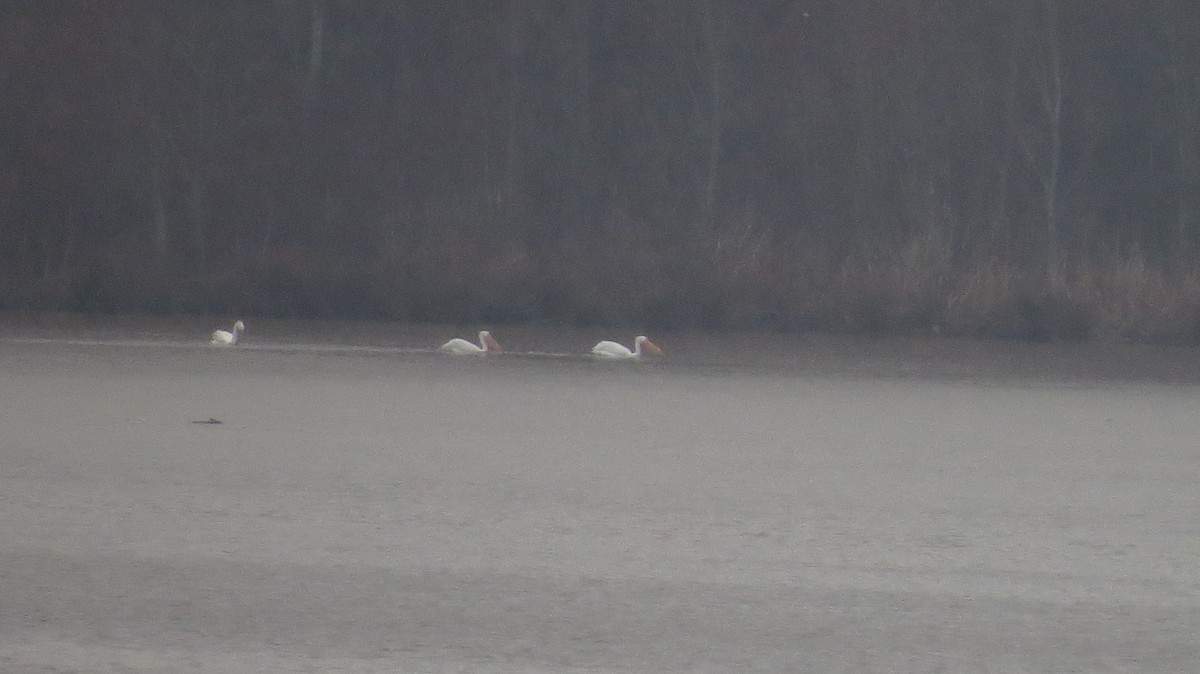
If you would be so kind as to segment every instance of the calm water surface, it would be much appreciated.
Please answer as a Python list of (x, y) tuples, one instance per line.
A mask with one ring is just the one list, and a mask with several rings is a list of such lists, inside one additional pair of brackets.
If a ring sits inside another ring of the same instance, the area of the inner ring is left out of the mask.
[(453, 358), (433, 351), (447, 337), (473, 335), (477, 327), (252, 321), (244, 344), (233, 350), (206, 346), (211, 320), (8, 319), (0, 327), (0, 671), (8, 672), (684, 672), (906, 672), (1189, 671), (1200, 661), (1200, 386), (1200, 358), (1195, 350), (1117, 345), (1050, 345), (738, 335), (652, 334), (669, 356), (658, 363), (599, 363), (579, 355), (600, 337), (632, 342), (633, 334), (526, 327), (493, 330), (510, 353), (494, 358)]

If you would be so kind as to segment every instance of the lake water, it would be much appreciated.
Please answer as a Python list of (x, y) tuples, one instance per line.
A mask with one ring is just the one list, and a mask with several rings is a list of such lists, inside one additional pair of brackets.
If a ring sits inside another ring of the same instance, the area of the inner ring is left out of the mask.
[(595, 362), (581, 354), (598, 338), (633, 339), (612, 331), (496, 327), (494, 334), (510, 353), (488, 358), (444, 356), (433, 349), (450, 336), (472, 337), (476, 328), (254, 321), (237, 349), (207, 346), (212, 325), (189, 319), (8, 319), (0, 334), (0, 672), (1172, 672), (1193, 670), (1200, 661), (1200, 358), (1197, 350), (1121, 345), (1066, 345), (758, 335), (652, 334), (668, 357), (641, 363)]

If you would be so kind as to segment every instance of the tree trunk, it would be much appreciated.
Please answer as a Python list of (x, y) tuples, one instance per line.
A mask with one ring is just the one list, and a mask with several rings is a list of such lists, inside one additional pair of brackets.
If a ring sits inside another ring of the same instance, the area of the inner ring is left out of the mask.
[(706, 161), (701, 213), (701, 221), (704, 232), (711, 233), (715, 225), (720, 159), (723, 129), (725, 34), (727, 30), (727, 20), (723, 12), (724, 4), (716, 0), (704, 0), (704, 29), (707, 60), (708, 106)]
[(499, 214), (502, 222), (510, 223), (519, 218), (523, 204), (521, 193), (523, 164), (521, 134), (522, 63), (526, 46), (526, 10), (523, 1), (510, 2), (508, 20), (508, 34), (506, 55), (507, 77), (504, 102), (505, 128), (504, 173), (499, 196)]
[(1187, 0), (1172, 0), (1167, 4), (1163, 19), (1170, 66), (1169, 70), (1172, 87), (1172, 102), (1175, 120), (1174, 130), (1176, 206), (1174, 216), (1174, 230), (1172, 252), (1177, 258), (1186, 258), (1192, 248), (1190, 232), (1200, 214), (1200, 157), (1198, 153), (1196, 123), (1200, 116), (1200, 75), (1195, 64), (1187, 59), (1187, 45), (1179, 31), (1179, 22), (1186, 18), (1178, 3)]

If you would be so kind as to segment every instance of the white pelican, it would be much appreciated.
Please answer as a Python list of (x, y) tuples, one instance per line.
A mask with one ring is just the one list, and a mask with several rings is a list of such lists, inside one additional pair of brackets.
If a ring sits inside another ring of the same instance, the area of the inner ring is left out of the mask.
[(611, 341), (601, 341), (591, 348), (591, 353), (595, 356), (607, 359), (638, 359), (646, 355), (652, 355), (659, 356), (663, 355), (662, 350), (645, 336), (639, 335), (635, 339), (633, 351), (621, 344)]
[(454, 338), (442, 345), (439, 350), (446, 353), (455, 354), (467, 354), (480, 355), (488, 353), (501, 353), (503, 349), (487, 330), (479, 331), (479, 346), (461, 338)]
[(240, 319), (234, 323), (232, 332), (218, 329), (212, 333), (211, 344), (216, 345), (236, 345), (242, 332), (245, 331), (245, 325)]

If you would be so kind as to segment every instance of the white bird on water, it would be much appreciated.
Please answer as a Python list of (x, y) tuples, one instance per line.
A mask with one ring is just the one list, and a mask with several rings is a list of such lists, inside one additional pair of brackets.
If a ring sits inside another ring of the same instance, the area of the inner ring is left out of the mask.
[(451, 339), (440, 347), (440, 351), (451, 354), (480, 355), (488, 353), (500, 353), (504, 350), (486, 329), (478, 333), (479, 345), (474, 344), (464, 339), (458, 338)]
[(613, 341), (601, 341), (591, 348), (591, 353), (595, 356), (606, 359), (639, 359), (646, 355), (663, 356), (662, 350), (644, 335), (640, 335), (635, 338), (633, 351), (623, 345)]
[(239, 339), (240, 335), (245, 329), (245, 325), (241, 320), (237, 320), (233, 325), (232, 332), (218, 329), (212, 333), (211, 344), (215, 345), (228, 346), (236, 345)]

